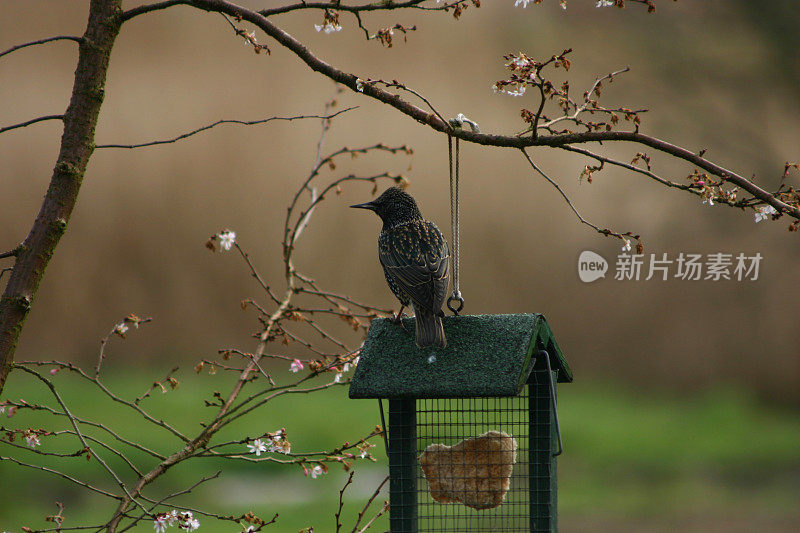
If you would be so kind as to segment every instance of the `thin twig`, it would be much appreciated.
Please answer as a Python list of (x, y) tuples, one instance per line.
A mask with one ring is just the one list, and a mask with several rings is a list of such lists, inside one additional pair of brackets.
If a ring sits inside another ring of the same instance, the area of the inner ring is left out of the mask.
[(574, 213), (580, 222), (592, 228), (598, 232), (605, 235), (614, 233), (606, 229), (602, 229), (582, 217), (569, 198), (559, 185), (540, 169), (532, 160), (524, 149), (520, 149), (526, 159), (533, 169), (541, 175), (549, 183), (557, 190)]
[(580, 148), (565, 145), (559, 147), (560, 149), (588, 156), (598, 161), (607, 163), (624, 168), (628, 170), (642, 174), (665, 186), (672, 188), (677, 188), (682, 190), (686, 190), (697, 194), (697, 190), (689, 185), (677, 183), (663, 178), (648, 170), (637, 167), (631, 164), (620, 161)]
[(376, 520), (386, 512), (389, 508), (389, 502), (385, 501), (383, 506), (375, 516), (366, 523), (364, 527), (355, 533), (362, 533), (368, 530)]
[(256, 269), (249, 256), (241, 247), (238, 242), (234, 242), (234, 245), (241, 255), (250, 269), (252, 277), (256, 279), (259, 284), (276, 304), (280, 304), (281, 302), (278, 298), (272, 291), (270, 287), (263, 279)]
[(120, 500), (123, 499), (119, 496), (93, 486), (85, 482), (72, 477), (64, 473), (44, 466), (31, 464), (23, 462), (11, 457), (0, 456), (0, 461), (9, 461), (22, 466), (43, 471), (55, 475), (85, 488), (91, 491), (116, 500)]
[(373, 84), (378, 83), (385, 85), (388, 88), (397, 88), (408, 92), (416, 96), (425, 103), (432, 112), (443, 122), (449, 126), (449, 121), (445, 120), (443, 116), (438, 111), (429, 100), (417, 91), (403, 84), (396, 81), (388, 82), (381, 80), (369, 80), (363, 83)]
[[(382, 482), (378, 486), (371, 496), (366, 504), (359, 513), (356, 523), (355, 523), (352, 531), (356, 533), (356, 531), (368, 509), (372, 503), (378, 495), (385, 484), (389, 480), (389, 476), (386, 476)], [(367, 530), (366, 529), (360, 530), (362, 531)]]
[(358, 108), (354, 106), (339, 111), (328, 116), (312, 115), (303, 115), (288, 117), (272, 117), (264, 119), (250, 121), (246, 121), (229, 119), (219, 120), (211, 124), (196, 129), (173, 138), (163, 140), (159, 140), (136, 144), (100, 144), (96, 146), (97, 149), (110, 148), (121, 148), (130, 149), (174, 143), (210, 129), (222, 124), (235, 124), (248, 126), (262, 124), (274, 121), (290, 121), (304, 119), (329, 119), (346, 112)]
[[(243, 416), (270, 401), (280, 396), (287, 394), (306, 394), (333, 387), (333, 386), (346, 384), (342, 383), (329, 382), (321, 385), (304, 389), (286, 389), (275, 392), (267, 397), (260, 400), (254, 404), (242, 410), (236, 414), (229, 416), (221, 423), (220, 427), (224, 426)], [(235, 412), (232, 408), (231, 413)]]
[(44, 121), (53, 120), (63, 120), (64, 116), (62, 115), (46, 115), (48, 116), (43, 116), (20, 123), (0, 128), (0, 134), (10, 130), (26, 127), (33, 124)]
[(114, 325), (114, 326), (104, 338), (100, 342), (101, 346), (99, 352), (98, 361), (95, 367), (95, 378), (99, 378), (102, 364), (105, 358), (105, 348), (109, 340), (115, 333), (125, 339), (125, 336), (120, 327), (124, 325), (131, 324), (138, 329), (139, 325), (151, 322), (153, 318), (149, 317), (142, 319), (135, 317), (133, 321), (127, 316), (122, 322)]
[(350, 470), (348, 478), (344, 485), (339, 492), (339, 496), (338, 507), (335, 517), (336, 533), (339, 533), (341, 530), (342, 524), (340, 520), (343, 507), (343, 499), (344, 493), (347, 488), (353, 481), (354, 471)]
[[(97, 428), (103, 430), (119, 442), (128, 445), (153, 457), (160, 460), (165, 460), (164, 456), (140, 444), (122, 437), (107, 426), (99, 423), (77, 417), (73, 415), (74, 419), (81, 424)], [(37, 366), (52, 365), (57, 365), (62, 368), (68, 369), (75, 368), (73, 365), (54, 361), (22, 361), (15, 364), (20, 365), (33, 365)], [(28, 404), (24, 407), (35, 410), (43, 410), (58, 416), (68, 416), (64, 413), (56, 410), (48, 406)]]
[(29, 42), (22, 44), (14, 46), (0, 53), (0, 58), (15, 51), (24, 48), (28, 47), (47, 43), (62, 40), (68, 40), (80, 43), (84, 40), (80, 37), (74, 36), (56, 36), (52, 37)]
[(34, 376), (47, 386), (69, 420), (79, 440), (84, 447), (90, 451), (92, 455), (96, 460), (116, 482), (117, 484), (130, 499), (132, 503), (144, 510), (142, 504), (133, 496), (129, 492), (124, 482), (112, 468), (107, 464), (105, 460), (92, 449), (80, 430), (77, 422), (66, 405), (58, 392), (52, 382), (37, 372), (21, 365), (15, 365), (15, 367)]
[(199, 480), (187, 488), (172, 493), (157, 501), (149, 500), (146, 498), (142, 498), (154, 504), (151, 510), (169, 500), (176, 497), (189, 493), (202, 484), (209, 481), (219, 478), (223, 471), (219, 470), (216, 473), (210, 476), (203, 477)]
[[(85, 439), (95, 443), (111, 452), (122, 460), (135, 474), (140, 476), (142, 475), (138, 468), (121, 452), (104, 442), (89, 435), (84, 435)], [(56, 436), (62, 433), (78, 436), (72, 430), (55, 431), (52, 435)], [(77, 422), (81, 422), (81, 420), (76, 417)]]
[(135, 399), (133, 403), (137, 405), (142, 401), (151, 395), (152, 391), (157, 387), (161, 387), (163, 390), (163, 385), (165, 382), (169, 382), (173, 374), (180, 370), (177, 365), (168, 372), (163, 380), (153, 382), (146, 392), (141, 395)]

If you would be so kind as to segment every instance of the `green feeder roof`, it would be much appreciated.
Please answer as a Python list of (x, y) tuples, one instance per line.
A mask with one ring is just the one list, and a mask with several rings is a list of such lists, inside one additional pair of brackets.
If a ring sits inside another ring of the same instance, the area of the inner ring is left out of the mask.
[(558, 382), (573, 382), (572, 373), (543, 315), (537, 314), (510, 314), (504, 315), (447, 316), (442, 319), (447, 341), (446, 349), (416, 347), (414, 318), (403, 319), (405, 330), (390, 319), (376, 319), (372, 321), (349, 391), (350, 398), (437, 398), (460, 397), (504, 397), (517, 396), (526, 382), (532, 369), (547, 369), (543, 358), (536, 360), (539, 350), (544, 349), (549, 353), (551, 369), (558, 372)]

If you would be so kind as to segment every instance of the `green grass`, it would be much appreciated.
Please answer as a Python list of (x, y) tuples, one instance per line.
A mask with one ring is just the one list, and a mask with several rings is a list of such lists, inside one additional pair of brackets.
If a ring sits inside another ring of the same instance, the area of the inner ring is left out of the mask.
[[(683, 398), (635, 393), (615, 385), (577, 382), (559, 387), (560, 417), (566, 451), (559, 461), (560, 519), (562, 529), (597, 518), (611, 530), (626, 530), (633, 519), (651, 525), (702, 516), (708, 525), (735, 516), (768, 516), (759, 523), (776, 532), (781, 526), (768, 527), (771, 516), (777, 525), (798, 516), (797, 499), (800, 492), (800, 415), (768, 408), (740, 390), (723, 389)], [(300, 467), (204, 459), (196, 459), (180, 465), (151, 487), (151, 497), (160, 497), (223, 469), (223, 474), (178, 501), (189, 506), (235, 516), (250, 511), (268, 519), (278, 512), (280, 521), (270, 530), (290, 533), (312, 525), (316, 532), (333, 531), (339, 491), (348, 474), (333, 464), (329, 473), (316, 480), (304, 476)], [(225, 429), (216, 442), (243, 438), (286, 427), (295, 452), (321, 451), (359, 438), (380, 422), (375, 400), (348, 400), (344, 386), (318, 393), (283, 396)], [(65, 503), (66, 526), (103, 523), (113, 508), (102, 496), (88, 496), (73, 485), (44, 473), (1, 461), (0, 470), (0, 531), (20, 531), (22, 526), (46, 528), (45, 516), (56, 512), (55, 500)], [(51, 378), (75, 415), (105, 423), (123, 435), (165, 455), (178, 450), (181, 441), (163, 429), (153, 427), (132, 410), (108, 400), (63, 370)], [(163, 418), (186, 435), (196, 432), (214, 409), (203, 406), (203, 399), (212, 399), (213, 390), (227, 391), (233, 376), (182, 375), (180, 387), (165, 394), (157, 392), (141, 404), (158, 419)], [(381, 442), (376, 441), (376, 462), (356, 462), (354, 484), (348, 489), (343, 522), (349, 532), (357, 512), (387, 472)], [(0, 443), (0, 455), (46, 464), (111, 490), (115, 489), (96, 461), (79, 458), (50, 459)], [(2, 397), (55, 405), (48, 389), (31, 377), (14, 372)], [(4, 428), (66, 428), (64, 418), (21, 409), (13, 418), (1, 418)], [(106, 383), (119, 395), (131, 399), (143, 393), (152, 381), (139, 373), (110, 375)], [(72, 436), (43, 437), (41, 449), (71, 453), (80, 448)], [(201, 518), (202, 531), (236, 531), (236, 525)], [(127, 454), (142, 469), (151, 468), (157, 461), (136, 450)], [(130, 470), (108, 453), (102, 456), (131, 483)], [(387, 530), (387, 520), (380, 520), (375, 531)], [(99, 430), (85, 429), (88, 435), (101, 436)], [(148, 521), (137, 530), (153, 531)]]

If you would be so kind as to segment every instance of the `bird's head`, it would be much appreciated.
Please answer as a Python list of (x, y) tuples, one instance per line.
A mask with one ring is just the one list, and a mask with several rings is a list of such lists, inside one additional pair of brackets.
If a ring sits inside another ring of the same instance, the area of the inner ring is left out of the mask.
[(422, 220), (422, 216), (416, 203), (413, 197), (398, 187), (390, 187), (374, 200), (365, 203), (352, 205), (351, 208), (359, 208), (373, 210), (382, 220), (385, 228), (391, 227), (414, 220)]

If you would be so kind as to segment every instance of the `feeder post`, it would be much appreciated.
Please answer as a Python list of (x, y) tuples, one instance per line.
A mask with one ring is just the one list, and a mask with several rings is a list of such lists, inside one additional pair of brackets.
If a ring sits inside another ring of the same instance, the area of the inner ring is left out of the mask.
[(390, 532), (395, 533), (417, 533), (417, 482), (416, 403), (415, 399), (389, 399), (389, 431), (388, 435), (389, 445), (390, 497)]
[[(555, 443), (557, 439), (553, 413), (553, 406), (550, 388), (551, 384), (548, 370), (533, 370), (529, 379), (529, 442), (530, 532), (557, 532), (557, 500)], [(553, 383), (557, 378), (557, 372), (553, 372)]]

